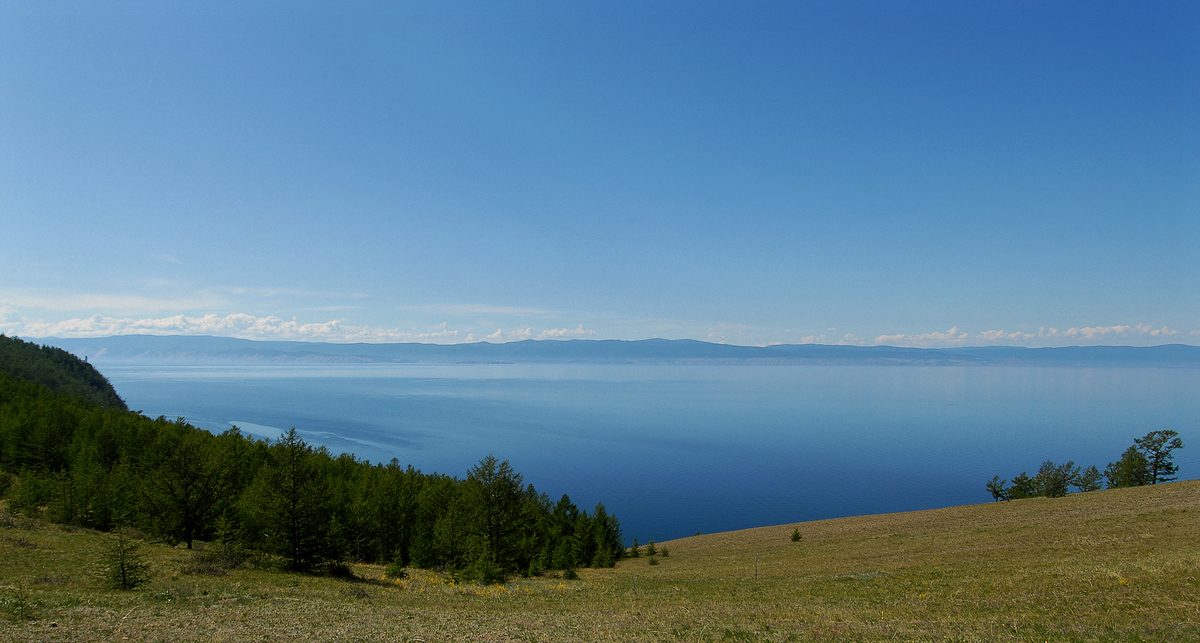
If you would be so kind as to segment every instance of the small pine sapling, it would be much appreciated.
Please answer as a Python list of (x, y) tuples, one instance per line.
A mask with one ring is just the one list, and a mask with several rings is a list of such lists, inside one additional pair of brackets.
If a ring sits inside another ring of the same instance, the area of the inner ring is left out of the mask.
[(646, 554), (652, 557), (657, 555), (658, 551), (655, 543), (652, 538), (646, 546)]
[(792, 542), (799, 542), (802, 540), (802, 536), (798, 528), (794, 528), (793, 532), (791, 534), (790, 538)]
[(408, 578), (406, 567), (403, 563), (400, 556), (398, 554), (393, 560), (386, 565), (384, 572), (384, 577), (389, 580), (399, 581)]
[(124, 530), (118, 530), (110, 545), (102, 555), (94, 575), (102, 586), (112, 589), (131, 590), (147, 583), (151, 577), (150, 568), (130, 534)]
[(636, 538), (635, 538), (629, 551), (629, 556), (632, 558), (636, 558), (640, 557), (640, 547), (638, 542)]

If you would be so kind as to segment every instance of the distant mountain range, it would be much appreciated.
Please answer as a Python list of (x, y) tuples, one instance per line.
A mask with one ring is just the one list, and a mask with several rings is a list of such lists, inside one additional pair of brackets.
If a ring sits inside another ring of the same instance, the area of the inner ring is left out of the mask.
[(220, 337), (127, 335), (101, 338), (43, 338), (36, 341), (58, 347), (96, 362), (388, 363), (581, 363), (604, 364), (901, 364), (930, 365), (1034, 365), (1200, 367), (1200, 347), (1177, 344), (1148, 347), (1108, 346), (1041, 348), (1005, 347), (973, 347), (928, 349), (879, 346), (783, 345), (760, 347), (719, 344), (690, 340), (532, 340), (495, 344), (485, 342), (450, 345), (407, 343), (371, 344), (342, 344), (286, 341), (257, 341)]

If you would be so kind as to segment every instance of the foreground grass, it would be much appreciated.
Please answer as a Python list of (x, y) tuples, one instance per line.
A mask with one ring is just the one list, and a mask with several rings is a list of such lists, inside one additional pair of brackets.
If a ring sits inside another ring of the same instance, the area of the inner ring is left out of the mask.
[[(156, 577), (146, 589), (130, 592), (99, 590), (86, 574), (108, 536), (16, 519), (0, 520), (0, 553), (0, 641), (452, 641), (1171, 641), (1200, 641), (1200, 481), (918, 512), (828, 520), (693, 537), (667, 543), (671, 555), (652, 567), (645, 558), (623, 560), (614, 570), (580, 570), (580, 580), (520, 579), (502, 587), (457, 586), (440, 576), (417, 570), (413, 578), (398, 582), (383, 578), (379, 567), (357, 566), (360, 582), (253, 570), (235, 570), (224, 576), (186, 575), (190, 552), (158, 546), (145, 546)], [(804, 537), (798, 544), (788, 538), (796, 526)]]

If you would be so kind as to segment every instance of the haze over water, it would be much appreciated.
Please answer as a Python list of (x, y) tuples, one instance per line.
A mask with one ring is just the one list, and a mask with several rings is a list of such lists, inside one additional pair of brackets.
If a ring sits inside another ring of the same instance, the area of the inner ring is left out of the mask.
[(840, 516), (921, 509), (990, 501), (983, 484), (994, 475), (1033, 474), (1045, 459), (1103, 467), (1148, 430), (1178, 430), (1187, 446), (1176, 454), (1182, 480), (1200, 474), (1200, 370), (1188, 368), (1110, 368), (973, 366), (539, 365), (177, 365), (113, 363), (100, 366), (131, 407), (151, 416), (181, 417), (216, 433), (236, 424), (248, 433), (272, 439), (292, 425), (310, 442), (376, 462), (395, 459), (425, 471), (461, 476), (487, 453), (507, 460), (539, 490), (555, 499), (564, 492), (589, 512), (599, 500), (620, 518), (627, 540), (664, 540), (687, 535)]

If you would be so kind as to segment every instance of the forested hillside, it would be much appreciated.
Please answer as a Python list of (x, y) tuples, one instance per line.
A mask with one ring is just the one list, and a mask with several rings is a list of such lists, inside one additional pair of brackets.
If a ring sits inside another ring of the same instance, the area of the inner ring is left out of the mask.
[(68, 394), (105, 408), (128, 410), (125, 402), (119, 397), (109, 381), (91, 365), (62, 349), (50, 346), (42, 346), (0, 334), (0, 370), (22, 379), (42, 384), (52, 390)]
[[(386, 562), (459, 571), (465, 577), (491, 580), (514, 574), (536, 574), (543, 570), (612, 565), (624, 551), (618, 520), (599, 505), (590, 513), (577, 508), (565, 494), (556, 503), (524, 482), (508, 463), (488, 455), (462, 479), (420, 471), (396, 462), (375, 465), (309, 445), (292, 429), (273, 442), (251, 439), (235, 428), (216, 436), (180, 420), (155, 419), (65, 393), (5, 371), (0, 374), (0, 493), (6, 493), (11, 508), (59, 522), (105, 530), (132, 525), (173, 545), (217, 540), (296, 571), (335, 569), (340, 561)], [(50, 381), (69, 379), (65, 374), (46, 368)], [(68, 373), (83, 370), (80, 364), (61, 368)]]

